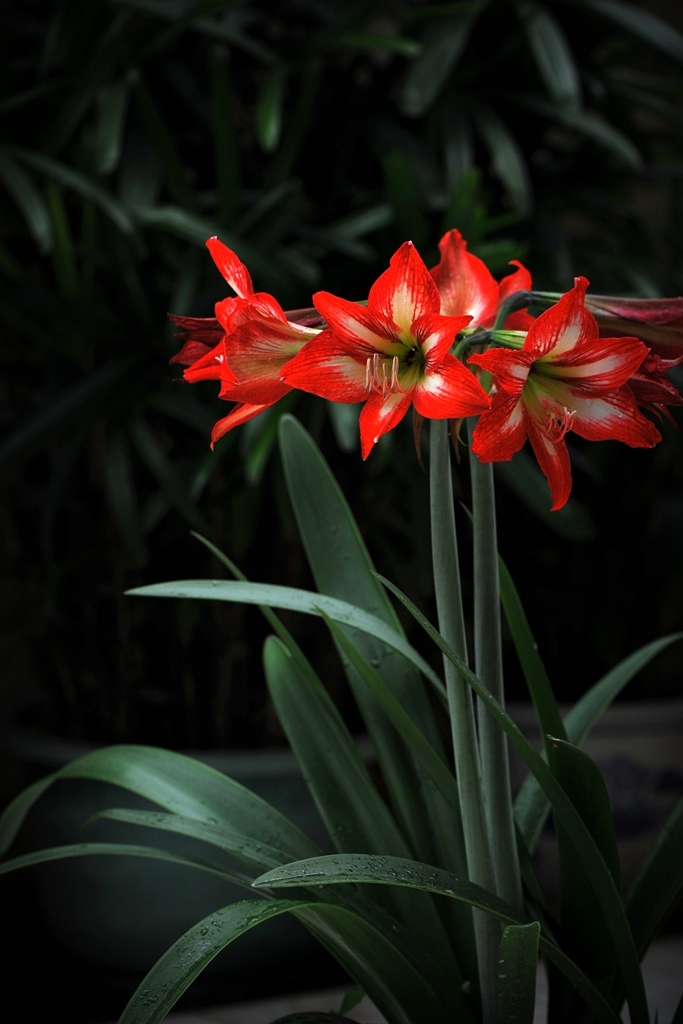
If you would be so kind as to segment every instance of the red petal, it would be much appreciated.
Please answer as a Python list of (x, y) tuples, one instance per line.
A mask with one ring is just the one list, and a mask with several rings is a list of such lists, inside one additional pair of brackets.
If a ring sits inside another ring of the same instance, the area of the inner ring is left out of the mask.
[(530, 291), (532, 288), (532, 279), (531, 274), (518, 260), (514, 260), (510, 263), (519, 269), (504, 277), (499, 284), (499, 292), (498, 301), (499, 307), (509, 297), (516, 292), (523, 291)]
[(226, 361), (225, 354), (225, 339), (223, 338), (220, 343), (195, 362), (184, 371), (184, 378), (192, 384), (202, 380), (221, 380), (234, 383), (237, 379)]
[(325, 292), (318, 292), (312, 297), (316, 307), (341, 341), (356, 347), (361, 344), (371, 354), (376, 351), (388, 354), (397, 354), (398, 332), (392, 321), (384, 316), (370, 312), (368, 308)]
[(360, 413), (359, 422), (361, 441), (361, 450), (363, 459), (367, 459), (374, 445), (382, 435), (392, 429), (402, 420), (411, 404), (411, 396), (398, 392), (385, 395), (374, 394), (369, 397)]
[(168, 361), (172, 364), (176, 363), (187, 366), (190, 366), (209, 352), (211, 351), (212, 346), (198, 340), (191, 339), (186, 341), (181, 350)]
[(555, 358), (568, 353), (575, 347), (583, 345), (598, 338), (598, 331), (596, 321), (584, 306), (584, 297), (588, 282), (584, 277), (576, 277), (574, 288), (562, 296), (558, 302), (538, 316), (531, 326), (524, 344), (524, 350), (533, 352), (537, 358), (552, 352)]
[(557, 510), (565, 505), (570, 494), (572, 485), (571, 466), (565, 440), (552, 441), (530, 413), (525, 410), (526, 429), (535, 454), (541, 468), (547, 478), (551, 493), (552, 502), (551, 511)]
[(488, 409), (490, 404), (489, 398), (474, 375), (458, 360), (447, 353), (436, 370), (421, 377), (410, 393), (417, 412), (426, 418), (435, 419), (457, 419), (479, 414)]
[(474, 325), (492, 326), (499, 300), (499, 286), (484, 263), (477, 257), (467, 251), (467, 244), (458, 230), (454, 229), (444, 235), (439, 244), (441, 256), (439, 264), (430, 271), (440, 294), (442, 313), (448, 315), (472, 315)]
[(168, 318), (182, 333), (177, 336), (181, 337), (185, 335), (192, 339), (197, 340), (212, 346), (225, 331), (216, 318), (185, 317), (169, 313)]
[(228, 297), (215, 304), (215, 311), (217, 320), (226, 334), (231, 334), (234, 328), (233, 319), (240, 310), (253, 310), (249, 299), (245, 299), (233, 297)]
[(529, 314), (527, 310), (523, 309), (515, 312), (511, 314), (505, 319), (504, 330), (511, 330), (528, 331), (533, 323), (535, 318)]
[(332, 330), (326, 330), (316, 338), (308, 342), (294, 358), (284, 366), (281, 375), (282, 380), (291, 387), (312, 393), (336, 402), (349, 403), (364, 401), (368, 396), (366, 385), (366, 364), (369, 357), (365, 349), (360, 349), (360, 354), (351, 354), (348, 346), (341, 342)]
[(253, 418), (270, 407), (271, 403), (262, 405), (244, 404), (238, 404), (229, 415), (216, 422), (212, 430), (211, 439), (211, 448), (223, 436), (232, 429)]
[(630, 298), (596, 295), (586, 297), (586, 307), (597, 317), (601, 316), (621, 318), (627, 321), (657, 325), (677, 324), (683, 326), (683, 297), (654, 299)]
[(482, 462), (509, 461), (522, 447), (527, 437), (524, 406), (517, 396), (499, 392), (493, 399), (490, 409), (481, 415), (472, 436), (472, 449)]
[(587, 397), (573, 393), (567, 399), (566, 407), (574, 413), (570, 428), (580, 436), (592, 441), (611, 440), (619, 440), (633, 447), (651, 447), (661, 439), (661, 435), (654, 425), (639, 412), (635, 399), (628, 387), (623, 387), (618, 390), (600, 397)]
[(207, 240), (206, 245), (219, 271), (238, 296), (245, 297), (253, 294), (253, 285), (249, 272), (246, 267), (235, 254), (215, 236)]
[(261, 318), (247, 321), (236, 329), (226, 340), (227, 360), (237, 382), (234, 386), (222, 388), (220, 397), (233, 399), (250, 404), (270, 404), (292, 389), (280, 380), (283, 366), (300, 351), (306, 337), (288, 325), (272, 319)]
[(467, 362), (476, 364), (493, 375), (497, 384), (507, 392), (515, 396), (521, 395), (529, 374), (529, 370), (534, 360), (533, 353), (516, 350), (509, 350), (501, 348), (492, 348), (487, 351), (470, 356)]
[(412, 242), (405, 242), (391, 258), (389, 269), (385, 271), (371, 287), (368, 300), (368, 310), (395, 324), (406, 339), (411, 335), (412, 324), (419, 318), (426, 315), (439, 312), (440, 306), (439, 294), (430, 274)]
[(571, 388), (578, 387), (578, 392), (586, 396), (590, 393), (603, 394), (621, 387), (639, 368), (647, 354), (646, 346), (634, 338), (619, 338), (603, 339), (595, 338), (557, 356), (552, 352), (537, 362), (536, 370), (540, 374), (564, 381)]
[(425, 361), (427, 372), (435, 369), (452, 346), (459, 331), (470, 323), (472, 317), (466, 316), (443, 316), (437, 313), (423, 316), (412, 324), (412, 335), (420, 345)]

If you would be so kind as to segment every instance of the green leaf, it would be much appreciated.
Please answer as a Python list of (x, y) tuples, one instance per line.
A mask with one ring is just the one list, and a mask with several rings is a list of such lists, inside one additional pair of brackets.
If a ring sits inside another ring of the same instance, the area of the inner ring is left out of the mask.
[(523, 450), (516, 454), (512, 461), (495, 463), (496, 473), (506, 486), (515, 493), (546, 526), (565, 539), (580, 542), (587, 542), (594, 538), (595, 529), (586, 510), (571, 496), (563, 508), (555, 512), (550, 512), (550, 493), (546, 479), (533, 458)]
[(342, 49), (380, 51), (387, 51), (396, 53), (410, 58), (415, 57), (422, 52), (421, 44), (413, 40), (398, 36), (368, 32), (349, 32), (333, 37), (325, 42), (325, 49)]
[(136, 364), (133, 359), (128, 358), (99, 369), (63, 392), (54, 402), (25, 422), (0, 445), (0, 464), (8, 460), (28, 455), (54, 436), (55, 432), (66, 428), (74, 419), (92, 412), (97, 403), (97, 411), (101, 412), (101, 403), (108, 390), (118, 384)]
[(407, 156), (401, 149), (395, 148), (385, 153), (381, 159), (387, 195), (395, 212), (398, 232), (402, 238), (411, 238), (418, 247), (426, 242), (429, 231), (429, 226), (422, 209), (423, 203), (417, 180)]
[(643, 167), (643, 159), (639, 150), (629, 138), (597, 112), (582, 110), (574, 110), (556, 105), (544, 100), (532, 98), (525, 98), (521, 101), (531, 110), (578, 132), (612, 153), (623, 163), (635, 171)]
[(359, 434), (358, 419), (360, 406), (356, 404), (345, 404), (333, 402), (328, 402), (327, 407), (337, 443), (340, 449), (346, 453), (350, 453), (357, 450), (359, 446)]
[(675, 59), (683, 62), (683, 37), (678, 30), (653, 13), (640, 7), (615, 0), (579, 0), (583, 5), (593, 10), (636, 35), (642, 40), (654, 46)]
[(357, 987), (348, 989), (344, 996), (340, 1008), (339, 1013), (343, 1016), (356, 1007), (365, 997), (365, 993), (362, 988)]
[[(605, 978), (613, 973), (615, 965), (614, 951), (601, 907), (596, 904), (593, 888), (579, 856), (561, 824), (556, 822), (557, 839), (561, 872), (560, 919), (568, 951), (574, 960), (596, 978)], [(613, 877), (616, 888), (621, 890), (621, 871), (611, 806), (605, 783), (598, 767), (588, 755), (572, 744), (560, 739), (549, 738), (548, 749), (549, 762), (553, 773), (585, 823)]]
[(146, 846), (114, 843), (82, 843), (38, 850), (0, 863), (0, 876), (22, 869), (56, 861), (84, 856), (131, 856), (159, 860), (207, 872), (232, 883), (244, 886), (248, 885), (250, 880), (225, 869), (196, 858)]
[(509, 925), (505, 928), (500, 946), (499, 971), (500, 1024), (533, 1024), (534, 1018), (540, 925), (537, 921), (526, 925)]
[(163, 167), (169, 192), (175, 201), (182, 206), (191, 208), (195, 205), (194, 198), (187, 171), (182, 162), (177, 148), (175, 139), (168, 127), (160, 110), (141, 73), (137, 70), (134, 80), (134, 94), (143, 123)]
[[(304, 885), (324, 886), (354, 882), (415, 888), (458, 900), (493, 915), (507, 925), (526, 924), (522, 916), (496, 895), (468, 881), (429, 865), (393, 857), (339, 854), (334, 856), (318, 857), (272, 869), (254, 881), (254, 888), (267, 887), (273, 889)], [(600, 992), (596, 989), (579, 968), (550, 941), (541, 936), (539, 943), (543, 954), (556, 965), (574, 986), (600, 1021), (616, 1024), (619, 1019)]]
[(380, 619), (348, 603), (313, 592), (276, 585), (216, 580), (185, 580), (149, 585), (129, 590), (125, 593), (131, 596), (175, 598), (179, 597), (206, 600), (216, 600), (268, 606), (319, 616), (323, 610), (335, 622), (364, 632), (401, 654), (422, 672), (443, 699), (444, 694), (443, 683), (424, 659), (402, 636)]
[(551, 96), (559, 105), (576, 109), (580, 109), (582, 99), (579, 73), (569, 44), (561, 26), (555, 17), (547, 9), (536, 3), (523, 0), (517, 8), (525, 28), (530, 46), (540, 73)]
[[(579, 747), (601, 716), (631, 679), (658, 654), (673, 642), (681, 638), (683, 634), (677, 633), (649, 643), (622, 661), (589, 689), (567, 714), (563, 722), (568, 740)], [(548, 814), (549, 804), (535, 777), (530, 774), (520, 790), (515, 803), (515, 815), (522, 835), (529, 850), (533, 852)]]
[(517, 142), (507, 126), (491, 108), (479, 104), (476, 109), (476, 125), (491, 154), (493, 170), (505, 188), (512, 204), (519, 214), (524, 216), (530, 213), (533, 204), (531, 186), (525, 160)]
[(16, 146), (11, 148), (12, 154), (22, 161), (63, 186), (90, 200), (103, 211), (123, 234), (132, 234), (134, 226), (129, 214), (119, 202), (99, 184), (81, 172), (42, 153)]
[(403, 114), (413, 117), (422, 117), (432, 105), (457, 64), (467, 44), (476, 19), (487, 4), (483, 2), (464, 6), (463, 13), (446, 18), (428, 26), (422, 39), (422, 51), (410, 68), (402, 87), (399, 100), (399, 108)]
[(482, 685), (478, 679), (452, 650), (439, 633), (405, 595), (389, 581), (382, 578), (382, 582), (395, 594), (442, 651), (461, 672), (510, 738), (533, 773), (550, 801), (557, 823), (565, 829), (589, 878), (591, 886), (607, 922), (622, 976), (624, 980), (633, 1024), (648, 1024), (649, 1018), (642, 974), (624, 907), (610, 871), (589, 831), (564, 790), (557, 781), (544, 760), (535, 750), (500, 705)]
[(661, 926), (669, 910), (683, 888), (683, 798), (669, 816), (640, 866), (639, 872), (630, 887), (625, 902), (628, 915), (639, 955), (643, 956), (652, 940)]
[(256, 137), (262, 149), (268, 153), (273, 152), (277, 147), (280, 140), (288, 70), (287, 66), (278, 66), (273, 68), (263, 83), (257, 99), (255, 113), (255, 127)]
[[(365, 852), (408, 856), (409, 850), (388, 809), (378, 793), (336, 708), (321, 683), (300, 672), (290, 653), (279, 639), (269, 637), (264, 647), (264, 667), (270, 695), (281, 723), (324, 823), (339, 852)], [(451, 957), (445, 932), (430, 898), (407, 899), (401, 891), (385, 895), (381, 902), (392, 915), (409, 927), (416, 941), (437, 960), (448, 963)], [(368, 898), (375, 900), (378, 894), (374, 893)]]
[(11, 157), (6, 151), (2, 150), (0, 154), (0, 178), (21, 212), (40, 252), (47, 253), (53, 248), (53, 237), (49, 214), (44, 200), (27, 173)]
[(499, 557), (500, 590), (502, 603), (508, 625), (534, 707), (541, 734), (544, 738), (549, 734), (563, 739), (567, 739), (564, 725), (545, 669), (515, 585), (503, 560)]
[(214, 769), (183, 755), (159, 748), (127, 745), (120, 745), (95, 751), (70, 763), (55, 773), (39, 781), (15, 798), (0, 817), (0, 856), (11, 845), (28, 811), (42, 793), (60, 778), (88, 778), (117, 785), (155, 803), (167, 811), (219, 827), (229, 833), (233, 831), (280, 850), (287, 860), (316, 855), (320, 851), (311, 840), (285, 817), (246, 788)]
[(73, 237), (61, 190), (54, 182), (50, 181), (46, 186), (46, 194), (53, 234), (54, 244), (52, 254), (53, 267), (60, 292), (67, 297), (72, 299), (76, 297), (78, 290), (78, 274), (75, 257)]
[(124, 80), (106, 87), (98, 93), (97, 102), (98, 109), (95, 133), (95, 167), (99, 174), (109, 174), (117, 168), (120, 158), (127, 111), (128, 93), (128, 84)]
[(337, 626), (323, 612), (323, 617), (335, 640), (379, 702), (415, 758), (420, 763), (451, 806), (453, 812), (459, 817), (460, 811), (457, 784), (454, 776), (446, 764), (416, 725), (379, 676), (360, 654), (355, 646)]

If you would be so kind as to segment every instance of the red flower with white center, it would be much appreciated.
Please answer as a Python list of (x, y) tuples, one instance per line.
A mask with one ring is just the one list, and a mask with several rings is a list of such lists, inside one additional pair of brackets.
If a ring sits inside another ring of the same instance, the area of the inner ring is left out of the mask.
[(471, 315), (450, 316), (440, 315), (441, 301), (436, 285), (411, 242), (406, 242), (391, 259), (390, 266), (372, 286), (366, 307), (321, 291), (314, 296), (314, 304), (330, 327), (305, 347), (283, 370), (282, 378), (287, 384), (340, 403), (365, 402), (359, 420), (363, 458), (367, 458), (375, 443), (402, 420), (412, 403), (419, 414), (431, 419), (459, 418), (480, 413), (489, 407), (489, 398), (473, 374), (448, 352), (459, 330), (471, 322)]
[(635, 338), (600, 338), (597, 323), (583, 305), (588, 280), (578, 276), (574, 288), (532, 323), (521, 351), (492, 348), (469, 359), (492, 374), (498, 388), (489, 411), (482, 415), (473, 433), (473, 450), (483, 462), (510, 460), (529, 438), (539, 463), (549, 482), (554, 511), (565, 505), (572, 487), (569, 456), (564, 438), (569, 429), (589, 440), (619, 439), (633, 447), (651, 447), (661, 438), (658, 430), (638, 411), (636, 399), (627, 383), (637, 372), (647, 355), (647, 347)]
[(298, 353), (304, 343), (317, 335), (319, 330), (290, 321), (275, 298), (267, 293), (256, 293), (247, 269), (235, 254), (215, 237), (206, 243), (217, 267), (237, 295), (218, 302), (215, 307), (216, 317), (207, 319), (171, 317), (172, 321), (188, 333), (182, 350), (170, 361), (187, 364), (184, 376), (189, 383), (210, 379), (221, 380), (220, 398), (238, 403), (230, 413), (215, 424), (212, 433), (212, 445), (228, 431), (263, 412), (292, 389), (281, 381), (281, 368)]
[[(518, 269), (497, 282), (481, 259), (467, 251), (467, 243), (456, 228), (444, 234), (439, 244), (441, 258), (439, 264), (430, 271), (439, 291), (441, 302), (440, 313), (447, 315), (471, 315), (473, 325), (488, 328), (492, 327), (503, 302), (516, 292), (531, 290), (532, 284), (531, 273), (518, 261), (511, 261)], [(524, 310), (520, 310), (506, 317), (505, 328), (509, 330), (528, 330), (534, 319)]]

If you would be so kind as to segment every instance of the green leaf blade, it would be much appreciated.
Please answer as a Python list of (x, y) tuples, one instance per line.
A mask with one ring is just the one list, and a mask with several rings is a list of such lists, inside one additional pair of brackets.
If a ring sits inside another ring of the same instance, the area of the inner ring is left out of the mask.
[(505, 928), (500, 946), (499, 969), (499, 991), (501, 1024), (533, 1024), (535, 1007), (536, 983), (540, 929), (538, 921), (525, 925), (509, 925)]

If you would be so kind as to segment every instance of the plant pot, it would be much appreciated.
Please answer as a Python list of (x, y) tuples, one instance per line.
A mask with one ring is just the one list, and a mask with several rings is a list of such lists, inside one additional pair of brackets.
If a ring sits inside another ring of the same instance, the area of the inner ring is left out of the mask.
[[(683, 794), (683, 699), (645, 701), (626, 701), (613, 704), (600, 719), (583, 745), (583, 749), (596, 761), (604, 777), (612, 805), (624, 885), (628, 886), (645, 854), (667, 817)], [(547, 892), (552, 896), (558, 889), (558, 866), (552, 823), (549, 819), (540, 839), (535, 857), (536, 867)], [(540, 750), (541, 738), (531, 704), (513, 703), (508, 705), (508, 711), (527, 739)], [(511, 750), (512, 788), (517, 791), (526, 775), (526, 767), (516, 750)], [(569, 709), (570, 705), (560, 705), (563, 716)]]
[[(249, 891), (202, 872), (163, 862), (123, 856), (96, 856), (56, 862), (39, 868), (42, 910), (48, 924), (60, 943), (75, 955), (118, 971), (145, 973), (175, 940), (197, 921), (218, 908), (249, 897)], [(65, 779), (55, 784), (41, 797), (26, 822), (32, 848), (81, 842), (85, 839), (157, 844), (160, 834), (103, 820), (83, 831), (81, 826), (98, 811), (113, 807), (154, 809), (154, 805), (116, 786), (79, 779)], [(288, 750), (186, 752), (240, 782), (279, 809), (327, 852), (332, 852), (327, 834), (294, 758)], [(215, 958), (208, 971), (237, 975), (266, 967), (268, 963), (294, 964), (319, 949), (317, 941), (293, 918), (285, 914), (251, 930)], [(4, 738), (4, 753), (20, 760), (30, 782), (97, 748), (85, 743), (38, 737), (16, 730)], [(199, 845), (169, 833), (163, 835), (163, 848), (202, 856)], [(370, 746), (362, 740), (359, 745), (365, 758), (370, 759)], [(217, 861), (220, 851), (212, 851), (211, 859)]]

